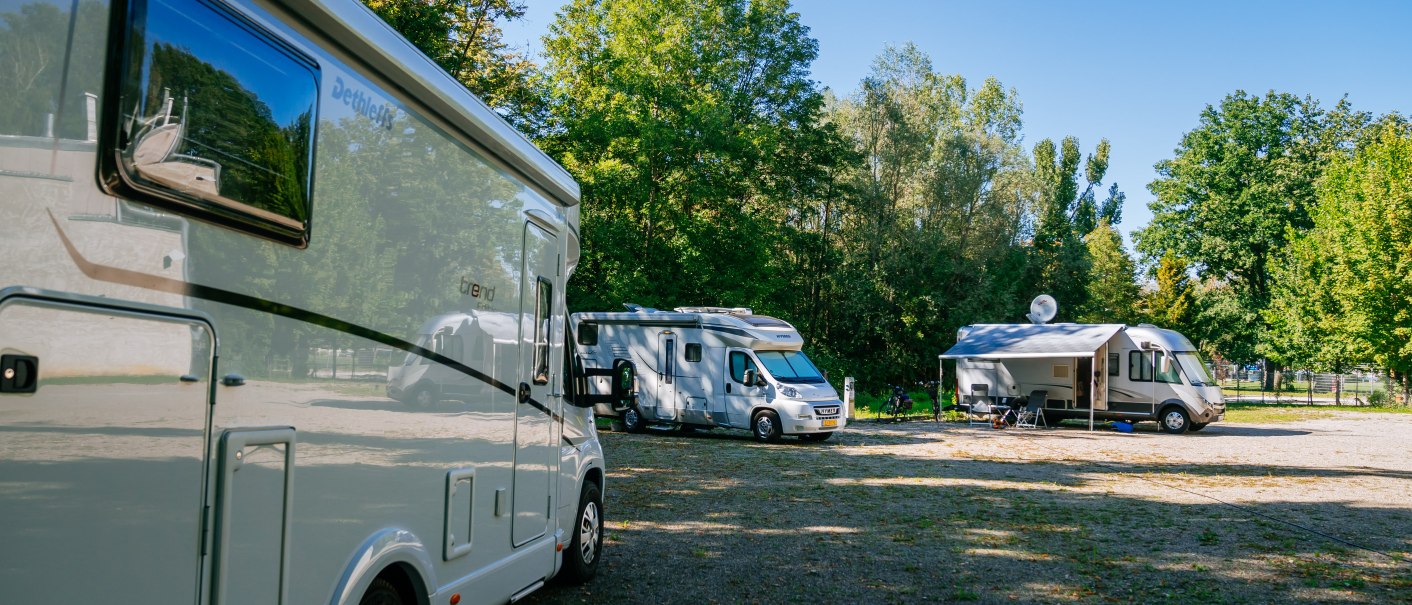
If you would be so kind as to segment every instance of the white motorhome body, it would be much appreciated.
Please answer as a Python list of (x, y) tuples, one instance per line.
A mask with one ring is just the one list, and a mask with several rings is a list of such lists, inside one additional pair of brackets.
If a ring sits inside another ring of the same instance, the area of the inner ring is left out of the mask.
[[(352, 0), (144, 0), (61, 2), (18, 0), (7, 5), (6, 63), (27, 71), (28, 85), (0, 108), (0, 334), (0, 534), (0, 600), (8, 602), (220, 603), (506, 603), (560, 574), (591, 575), (598, 560), (604, 466), (591, 409), (576, 401), (566, 368), (565, 285), (579, 258), (579, 189), (569, 175), (361, 4)], [(384, 394), (414, 381), (413, 373), (443, 387), (407, 404)]]
[[(632, 306), (633, 312), (576, 313), (570, 316), (579, 356), (584, 367), (605, 367), (621, 357), (634, 363), (638, 382), (636, 405), (620, 411), (601, 404), (595, 408), (599, 415), (618, 417), (630, 431), (653, 425), (708, 428), (721, 427), (751, 430), (760, 440), (772, 441), (783, 435), (797, 435), (806, 440), (823, 440), (846, 424), (838, 394), (802, 351), (803, 339), (790, 323), (742, 308), (690, 307), (669, 312)], [(589, 390), (602, 391), (606, 388), (601, 380)]]
[(1034, 393), (1044, 391), (1043, 415), (1048, 422), (1068, 418), (1139, 421), (1156, 420), (1166, 432), (1179, 433), (1198, 430), (1224, 417), (1224, 397), (1190, 341), (1177, 332), (1149, 325), (1129, 326), (1114, 324), (981, 324), (959, 328), (956, 345), (939, 357), (956, 361), (956, 390), (962, 403), (1012, 404), (1026, 400)]

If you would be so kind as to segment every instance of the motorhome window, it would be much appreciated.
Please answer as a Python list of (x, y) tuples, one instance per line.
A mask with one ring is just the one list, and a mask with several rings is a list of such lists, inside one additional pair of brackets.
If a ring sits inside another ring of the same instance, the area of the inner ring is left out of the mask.
[(700, 362), (702, 358), (702, 344), (698, 343), (687, 343), (685, 346), (685, 359), (689, 362)]
[(802, 351), (756, 351), (757, 357), (774, 378), (783, 382), (802, 383), (819, 383), (826, 382), (821, 372), (816, 368)]
[(1108, 374), (1111, 376), (1120, 376), (1120, 355), (1116, 353), (1110, 353), (1108, 356)]
[(577, 338), (578, 345), (589, 346), (595, 346), (598, 341), (598, 324), (581, 324), (579, 327), (579, 332)]
[(1176, 351), (1174, 355), (1182, 370), (1186, 375), (1188, 380), (1192, 386), (1214, 385), (1215, 382), (1208, 373), (1205, 365), (1198, 353), (1194, 351)]
[(1180, 369), (1175, 358), (1172, 359), (1167, 371), (1163, 372), (1161, 368), (1164, 357), (1164, 353), (1159, 351), (1154, 353), (1156, 367), (1158, 371), (1154, 374), (1157, 382), (1181, 384)]
[(758, 370), (753, 360), (744, 352), (735, 351), (730, 353), (730, 370), (732, 379), (739, 383), (744, 383), (744, 375), (746, 370)]
[(118, 33), (125, 46), (120, 92), (106, 115), (113, 130), (103, 133), (101, 180), (117, 195), (191, 214), (296, 245), (307, 244), (319, 75), (318, 64), (218, 1), (138, 0), (130, 3), (125, 28)]
[(665, 357), (664, 369), (665, 381), (666, 384), (673, 384), (675, 371), (675, 339), (667, 339), (665, 343), (665, 349), (664, 353)]
[(1141, 351), (1131, 351), (1129, 355), (1129, 380), (1137, 382), (1151, 382), (1153, 379), (1152, 357), (1148, 353)]
[(534, 355), (533, 366), (534, 370), (532, 379), (535, 384), (547, 384), (549, 380), (549, 337), (551, 316), (552, 286), (545, 278), (538, 278), (536, 282), (536, 296), (534, 320)]

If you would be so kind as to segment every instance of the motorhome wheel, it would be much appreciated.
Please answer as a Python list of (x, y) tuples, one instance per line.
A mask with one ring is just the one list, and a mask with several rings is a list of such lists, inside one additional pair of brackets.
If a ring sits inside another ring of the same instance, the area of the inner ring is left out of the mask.
[(1178, 406), (1170, 406), (1162, 411), (1160, 419), (1160, 424), (1163, 431), (1172, 434), (1180, 434), (1186, 432), (1191, 424), (1187, 412), (1182, 408)]
[(427, 386), (423, 386), (416, 389), (416, 390), (409, 399), (412, 406), (416, 408), (428, 408), (438, 401), (433, 387)]
[(776, 413), (770, 410), (762, 410), (756, 414), (752, 423), (752, 429), (755, 436), (758, 440), (765, 442), (775, 442), (779, 440), (782, 434), (782, 430), (778, 416)]
[(638, 433), (643, 431), (646, 427), (639, 410), (635, 406), (629, 408), (622, 413), (622, 423), (626, 431), (632, 433)]
[(376, 577), (358, 604), (363, 605), (403, 605), (404, 601), (401, 594), (393, 584), (383, 577)]
[(602, 528), (603, 519), (601, 493), (597, 485), (591, 481), (585, 481), (581, 491), (576, 521), (573, 529), (570, 547), (564, 551), (563, 580), (573, 583), (582, 583), (591, 580), (596, 574), (601, 555), (603, 533)]
[(1207, 427), (1210, 423), (1190, 423), (1188, 430), (1191, 432), (1196, 432), (1201, 430)]

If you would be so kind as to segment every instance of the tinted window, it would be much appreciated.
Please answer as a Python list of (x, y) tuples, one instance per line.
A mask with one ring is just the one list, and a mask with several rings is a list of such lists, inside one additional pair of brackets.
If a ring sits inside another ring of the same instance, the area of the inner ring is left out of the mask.
[(1131, 351), (1129, 355), (1129, 379), (1133, 381), (1145, 382), (1149, 382), (1153, 380), (1153, 374), (1152, 359), (1151, 355), (1141, 351)]
[(122, 93), (114, 109), (105, 114), (114, 129), (104, 140), (116, 150), (103, 153), (105, 182), (122, 195), (162, 205), (178, 205), (180, 209), (297, 244), (305, 242), (309, 221), (312, 153), (319, 73), (315, 63), (218, 2), (209, 1), (148, 0), (135, 2), (129, 14)]
[(548, 372), (549, 368), (549, 338), (551, 315), (552, 286), (546, 279), (540, 278), (536, 280), (536, 298), (534, 324), (534, 371), (532, 379), (535, 384), (547, 384), (549, 380)]
[(675, 339), (667, 339), (665, 345), (665, 349), (664, 353), (665, 357), (664, 370), (666, 384), (672, 384), (674, 380), (675, 368)]
[(598, 340), (598, 324), (580, 324), (577, 339), (578, 344), (586, 346), (593, 346), (597, 344)]
[(1164, 356), (1164, 352), (1154, 352), (1156, 366), (1158, 370), (1155, 374), (1155, 380), (1159, 382), (1180, 384), (1182, 382), (1180, 376), (1180, 369), (1175, 359), (1171, 360), (1168, 370), (1165, 372), (1160, 371)]
[(685, 359), (689, 362), (700, 362), (702, 357), (702, 345), (699, 343), (687, 343), (685, 346)]
[(772, 376), (778, 380), (786, 382), (803, 383), (818, 383), (825, 382), (822, 374), (812, 363), (805, 354), (799, 351), (756, 351), (759, 361), (766, 366)]
[(1108, 374), (1111, 376), (1120, 376), (1120, 355), (1115, 353), (1110, 353), (1108, 356)]

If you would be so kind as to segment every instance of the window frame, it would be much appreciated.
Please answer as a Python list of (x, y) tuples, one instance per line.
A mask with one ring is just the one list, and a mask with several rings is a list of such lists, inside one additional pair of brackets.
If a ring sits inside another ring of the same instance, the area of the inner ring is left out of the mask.
[(703, 352), (703, 347), (701, 343), (686, 343), (684, 347), (684, 358), (686, 362), (698, 363), (702, 360)]
[(1133, 382), (1153, 382), (1155, 372), (1152, 364), (1153, 360), (1149, 355), (1149, 351), (1133, 350), (1129, 352), (1129, 359), (1128, 363), (1129, 371), (1129, 380)]
[(122, 111), (129, 101), (149, 94), (139, 74), (146, 70), (146, 49), (137, 49), (134, 42), (146, 40), (149, 19), (153, 18), (149, 0), (130, 0), (115, 4), (109, 30), (111, 50), (105, 71), (98, 139), (98, 184), (104, 192), (116, 197), (168, 210), (299, 248), (308, 247), (312, 222), (316, 147), (322, 86), (322, 69), (318, 61), (277, 34), (252, 20), (235, 7), (221, 0), (197, 0), (199, 4), (227, 19), (230, 26), (244, 31), (256, 42), (263, 43), (259, 50), (281, 54), (291, 62), (308, 70), (313, 80), (309, 130), (305, 149), (295, 149), (305, 154), (303, 174), (292, 174), (300, 186), (304, 216), (302, 220), (240, 200), (214, 195), (206, 196), (165, 186), (141, 175), (125, 159)]
[(553, 283), (543, 277), (536, 277), (534, 297), (534, 328), (532, 346), (533, 350), (531, 380), (536, 385), (549, 384), (550, 348), (552, 325)]

